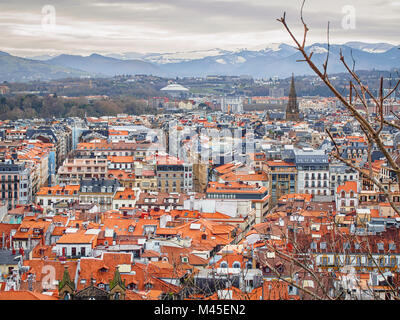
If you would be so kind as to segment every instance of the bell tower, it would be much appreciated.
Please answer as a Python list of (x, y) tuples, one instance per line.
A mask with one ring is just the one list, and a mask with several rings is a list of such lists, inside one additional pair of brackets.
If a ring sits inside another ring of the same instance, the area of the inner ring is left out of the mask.
[(297, 98), (294, 81), (294, 76), (292, 73), (291, 88), (290, 86), (289, 99), (288, 104), (286, 110), (286, 120), (289, 121), (299, 121), (299, 111), (297, 102)]

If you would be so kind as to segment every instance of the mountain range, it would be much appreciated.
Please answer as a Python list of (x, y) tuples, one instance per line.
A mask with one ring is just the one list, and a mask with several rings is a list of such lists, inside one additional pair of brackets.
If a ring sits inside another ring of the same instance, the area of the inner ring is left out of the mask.
[[(28, 58), (17, 57), (0, 51), (0, 81), (13, 81), (50, 80), (71, 77), (107, 77), (124, 74), (143, 74), (167, 77), (182, 77), (216, 75), (249, 75), (255, 78), (287, 77), (294, 73), (298, 75), (309, 75), (314, 74), (305, 62), (297, 62), (303, 58), (299, 51), (292, 46), (281, 43), (273, 43), (260, 48), (229, 50), (217, 49), (169, 53), (148, 53), (144, 54), (135, 52), (119, 53), (113, 53), (102, 55), (95, 53), (89, 56), (72, 55), (62, 54), (58, 56), (47, 55)], [(356, 70), (392, 70), (400, 67), (400, 49), (392, 44), (382, 43), (349, 42), (344, 44), (330, 44), (328, 73), (338, 73), (346, 71), (339, 58), (341, 50), (347, 62), (352, 66), (354, 57)], [(329, 46), (325, 43), (315, 43), (305, 48), (308, 53), (313, 52), (313, 61), (321, 67), (326, 58)]]

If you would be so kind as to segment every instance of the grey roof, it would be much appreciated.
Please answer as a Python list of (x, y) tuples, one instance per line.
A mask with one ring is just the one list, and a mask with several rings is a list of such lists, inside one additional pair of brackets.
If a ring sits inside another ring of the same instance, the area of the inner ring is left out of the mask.
[(116, 180), (99, 179), (95, 179), (93, 180), (81, 180), (80, 185), (80, 192), (83, 193), (114, 193), (116, 190), (120, 185), (120, 183)]
[(18, 260), (23, 257), (18, 253), (18, 250), (15, 255), (13, 255), (11, 250), (7, 250), (1, 249), (0, 252), (0, 265), (17, 265), (19, 261)]
[(328, 164), (329, 162), (328, 157), (323, 150), (315, 150), (309, 149), (311, 150), (296, 150), (294, 151), (295, 155), (295, 160), (296, 164)]

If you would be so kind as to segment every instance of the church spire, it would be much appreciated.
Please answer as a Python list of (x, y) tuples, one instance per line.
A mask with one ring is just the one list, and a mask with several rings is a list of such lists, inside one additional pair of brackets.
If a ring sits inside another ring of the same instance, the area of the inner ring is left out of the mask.
[(115, 286), (119, 285), (122, 289), (125, 289), (125, 285), (123, 281), (122, 280), (119, 270), (119, 267), (116, 267), (113, 279), (112, 280), (110, 283), (110, 290), (112, 290)]
[(63, 277), (60, 283), (59, 282), (59, 287), (58, 291), (60, 298), (62, 298), (67, 300), (71, 299), (74, 294), (75, 289), (75, 285), (72, 281), (70, 277), (70, 275), (68, 271), (68, 266), (65, 266)]
[(291, 87), (290, 85), (289, 99), (288, 104), (286, 110), (286, 120), (289, 121), (298, 121), (299, 119), (299, 111), (297, 101), (297, 97), (295, 87), (294, 75), (292, 72)]
[(295, 89), (294, 79), (294, 75), (292, 72), (291, 86), (290, 88), (289, 99), (292, 98), (296, 99), (297, 100), (296, 90)]

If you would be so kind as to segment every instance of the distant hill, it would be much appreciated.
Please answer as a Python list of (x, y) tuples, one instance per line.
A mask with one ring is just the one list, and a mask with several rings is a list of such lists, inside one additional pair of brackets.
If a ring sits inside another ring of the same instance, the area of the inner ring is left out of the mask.
[(73, 77), (89, 76), (88, 73), (80, 70), (54, 65), (50, 65), (46, 62), (40, 61), (17, 57), (4, 52), (0, 52), (0, 82), (6, 81), (13, 82), (23, 82), (35, 80), (50, 80)]
[(145, 61), (137, 60), (123, 60), (104, 56), (97, 54), (93, 54), (88, 57), (76, 55), (61, 55), (46, 61), (49, 65), (60, 66), (83, 70), (83, 71), (94, 74), (101, 74), (109, 76), (113, 76), (125, 74), (133, 75), (138, 74), (149, 74), (162, 76), (166, 76), (168, 73), (158, 66)]

